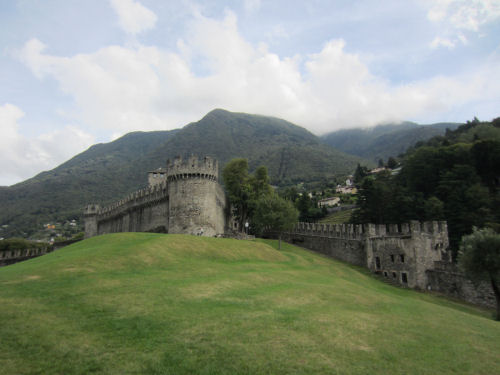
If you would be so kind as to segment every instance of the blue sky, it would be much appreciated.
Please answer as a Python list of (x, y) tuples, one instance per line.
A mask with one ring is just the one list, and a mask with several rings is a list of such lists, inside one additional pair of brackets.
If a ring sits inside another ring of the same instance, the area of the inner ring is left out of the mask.
[(96, 0), (5, 0), (0, 3), (0, 168), (0, 185), (10, 185), (54, 167), (97, 142), (107, 142), (130, 131), (174, 129), (197, 120), (214, 108), (276, 116), (293, 122), (319, 134), (343, 128), (409, 120), (424, 123), (448, 121), (464, 122), (475, 117), (487, 121), (500, 115), (500, 0), (280, 1), (251, 0), (229, 1)]

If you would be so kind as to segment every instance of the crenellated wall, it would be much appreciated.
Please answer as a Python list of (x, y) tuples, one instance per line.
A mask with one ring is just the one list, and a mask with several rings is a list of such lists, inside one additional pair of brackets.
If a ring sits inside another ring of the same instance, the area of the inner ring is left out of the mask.
[(179, 157), (167, 162), (167, 168), (149, 172), (148, 176), (149, 186), (137, 191), (105, 208), (95, 204), (87, 206), (84, 211), (86, 238), (101, 234), (120, 232), (142, 232), (149, 231), (169, 233), (181, 233), (211, 236), (224, 234), (227, 218), (227, 205), (225, 193), (218, 182), (218, 165), (216, 160), (206, 157), (200, 160), (195, 155), (185, 160)]
[[(488, 285), (475, 286), (460, 273), (453, 264), (448, 250), (449, 246), (447, 224), (442, 221), (422, 222), (412, 221), (408, 223), (383, 225), (369, 224), (360, 225), (352, 224), (339, 224), (333, 225), (313, 223), (298, 223), (293, 230), (281, 234), (284, 240), (352, 264), (365, 267), (399, 285), (422, 290), (433, 290), (477, 304), (493, 307), (494, 293)], [(277, 233), (268, 233), (276, 237)]]
[(214, 159), (207, 157), (201, 160), (193, 156), (184, 161), (180, 157), (168, 162), (166, 176), (168, 186), (169, 204), (168, 212), (169, 218), (169, 233), (201, 234), (207, 236), (213, 236), (225, 233), (226, 219), (226, 199), (224, 191), (218, 182), (218, 164)]
[(398, 283), (412, 287), (425, 288), (426, 284), (425, 270), (432, 267), (434, 261), (448, 259), (448, 242), (447, 227), (445, 222), (428, 222), (420, 223), (415, 220), (409, 223), (384, 225), (368, 224), (338, 224), (298, 223), (292, 231), (284, 234), (286, 240), (350, 263), (368, 268), (373, 271), (395, 279)]
[(4, 266), (12, 264), (33, 258), (46, 254), (53, 251), (53, 248), (49, 245), (41, 247), (29, 248), (25, 249), (5, 250), (0, 250), (0, 266)]

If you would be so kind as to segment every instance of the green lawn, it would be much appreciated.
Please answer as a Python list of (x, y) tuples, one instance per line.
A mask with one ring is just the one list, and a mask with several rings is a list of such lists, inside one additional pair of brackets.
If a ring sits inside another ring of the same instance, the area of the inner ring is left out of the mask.
[(176, 235), (125, 233), (91, 238), (42, 257), (0, 269), (0, 373), (5, 374), (398, 374), (500, 374), (500, 323), (492, 320), (488, 312), (409, 290), (395, 288), (373, 279), (364, 271), (287, 244), (279, 252), (274, 241), (244, 241)]
[(320, 223), (327, 224), (338, 224), (347, 223), (350, 221), (352, 214), (354, 211), (354, 209), (350, 209), (352, 210), (347, 210), (336, 212), (327, 216), (319, 221)]

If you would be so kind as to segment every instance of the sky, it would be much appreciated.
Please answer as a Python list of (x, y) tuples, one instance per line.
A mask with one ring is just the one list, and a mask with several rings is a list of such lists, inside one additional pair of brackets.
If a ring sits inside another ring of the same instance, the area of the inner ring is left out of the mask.
[(132, 131), (169, 130), (197, 121), (214, 108), (281, 117), (320, 135), (343, 128), (371, 126), (387, 122), (413, 121), (424, 124), (439, 122), (464, 122), (475, 117), (487, 121), (500, 116), (500, 0), (310, 0), (306, 1), (280, 0), (201, 1), (187, 0), (0, 0), (0, 185), (11, 185), (53, 168), (96, 143), (110, 141)]

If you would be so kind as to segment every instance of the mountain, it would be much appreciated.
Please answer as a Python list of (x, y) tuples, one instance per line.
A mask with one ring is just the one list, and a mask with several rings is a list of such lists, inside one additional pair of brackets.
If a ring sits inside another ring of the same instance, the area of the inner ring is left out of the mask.
[(84, 205), (92, 202), (107, 204), (147, 184), (147, 171), (165, 166), (167, 158), (192, 154), (212, 156), (220, 162), (220, 169), (231, 159), (237, 157), (248, 158), (251, 169), (261, 165), (267, 165), (273, 184), (285, 184), (294, 181), (310, 181), (340, 174), (351, 173), (361, 159), (340, 152), (322, 143), (320, 139), (306, 130), (286, 121), (276, 118), (232, 112), (217, 109), (209, 113), (203, 118), (180, 129), (169, 131), (141, 132), (130, 133), (110, 143), (95, 145), (52, 170), (40, 174), (21, 183), (0, 189), (0, 225), (9, 225), (0, 232), (0, 237), (21, 236), (30, 236), (46, 223), (79, 218)]
[(327, 144), (346, 153), (362, 157), (376, 162), (380, 159), (386, 160), (391, 156), (395, 157), (403, 153), (410, 147), (419, 141), (424, 141), (436, 136), (444, 134), (447, 128), (454, 131), (460, 124), (454, 123), (439, 123), (428, 125), (421, 125), (410, 122), (404, 122), (400, 124), (391, 124), (381, 125), (370, 128), (364, 128), (346, 129), (328, 133), (320, 138)]

